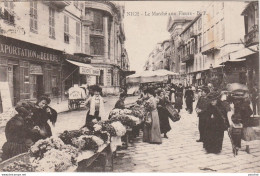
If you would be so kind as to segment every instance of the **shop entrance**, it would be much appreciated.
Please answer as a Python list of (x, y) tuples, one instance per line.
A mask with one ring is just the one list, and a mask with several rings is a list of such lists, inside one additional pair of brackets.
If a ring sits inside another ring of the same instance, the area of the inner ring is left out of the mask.
[(8, 71), (8, 81), (10, 93), (12, 104), (14, 107), (19, 99), (18, 97), (19, 95), (19, 90), (17, 86), (17, 80), (19, 80), (19, 74), (18, 65), (8, 65), (7, 69)]
[(30, 77), (30, 99), (38, 99), (42, 94), (43, 96), (44, 91), (43, 90), (43, 75), (37, 75), (31, 74)]

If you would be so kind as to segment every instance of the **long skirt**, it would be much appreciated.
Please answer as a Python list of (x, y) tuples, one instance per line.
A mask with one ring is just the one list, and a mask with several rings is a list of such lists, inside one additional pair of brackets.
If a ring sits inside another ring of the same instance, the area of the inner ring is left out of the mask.
[(257, 139), (257, 136), (253, 128), (251, 127), (244, 127), (242, 131), (242, 139), (245, 141), (252, 141)]
[(143, 141), (145, 142), (156, 143), (160, 143), (158, 144), (162, 143), (160, 128), (160, 126), (158, 112), (157, 110), (153, 110), (152, 112), (147, 115), (150, 115), (152, 120), (151, 126), (147, 125), (144, 125), (143, 137)]
[(224, 135), (224, 130), (220, 129), (212, 128), (207, 128), (205, 132), (204, 147), (208, 153), (217, 153), (221, 152), (222, 148), (223, 141)]
[(171, 129), (171, 127), (169, 123), (169, 115), (168, 111), (162, 108), (158, 108), (158, 112), (160, 124), (160, 129), (161, 133), (166, 133), (170, 131)]
[(29, 147), (26, 146), (26, 144), (22, 144), (11, 142), (5, 142), (2, 148), (3, 151), (2, 158), (3, 161), (13, 157), (22, 153), (24, 153), (28, 151)]

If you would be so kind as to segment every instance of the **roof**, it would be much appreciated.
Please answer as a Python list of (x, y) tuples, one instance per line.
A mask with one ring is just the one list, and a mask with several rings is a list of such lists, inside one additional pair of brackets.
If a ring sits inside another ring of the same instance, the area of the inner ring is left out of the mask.
[(201, 14), (199, 14), (195, 19), (190, 22), (190, 24), (180, 33), (182, 34), (188, 30), (201, 16)]

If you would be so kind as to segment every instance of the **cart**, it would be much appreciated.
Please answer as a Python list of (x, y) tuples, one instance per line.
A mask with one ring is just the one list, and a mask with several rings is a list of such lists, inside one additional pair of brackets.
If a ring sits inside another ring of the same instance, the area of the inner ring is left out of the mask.
[(69, 89), (68, 94), (69, 94), (68, 105), (69, 110), (75, 110), (80, 108), (80, 105), (85, 103), (86, 97), (86, 93), (84, 89), (80, 87), (79, 87), (76, 85), (75, 85)]

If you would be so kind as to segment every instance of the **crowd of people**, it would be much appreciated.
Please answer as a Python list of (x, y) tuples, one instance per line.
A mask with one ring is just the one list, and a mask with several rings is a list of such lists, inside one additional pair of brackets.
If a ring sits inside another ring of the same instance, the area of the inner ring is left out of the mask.
[[(228, 130), (233, 145), (236, 151), (241, 148), (241, 140), (246, 141), (246, 151), (250, 154), (249, 141), (255, 140), (256, 136), (250, 124), (249, 118), (252, 114), (256, 114), (256, 108), (258, 111), (258, 90), (254, 87), (254, 93), (250, 98), (248, 91), (246, 86), (235, 84), (232, 91), (216, 90), (211, 84), (201, 87), (197, 90), (191, 86), (185, 87), (181, 84), (169, 84), (165, 86), (158, 86), (146, 87), (141, 93), (140, 98), (137, 100), (137, 104), (143, 105), (145, 109), (145, 116), (143, 126), (143, 141), (153, 144), (162, 144), (162, 138), (168, 138), (167, 134), (171, 129), (169, 118), (172, 119), (173, 113), (178, 114), (183, 107), (184, 99), (186, 104), (186, 111), (191, 114), (193, 113), (193, 103), (198, 100), (195, 108), (198, 118), (198, 126), (200, 137), (196, 142), (203, 142), (203, 146), (208, 153), (221, 153), (224, 135), (224, 131)], [(57, 112), (49, 106), (50, 100), (47, 96), (43, 96), (35, 103), (23, 101), (18, 103), (15, 109), (18, 113), (8, 121), (5, 131), (7, 141), (3, 145), (3, 151), (2, 160), (5, 160), (21, 153), (28, 151), (29, 147), (39, 140), (52, 136), (51, 128), (48, 122), (49, 120), (54, 127), (57, 119)], [(105, 121), (108, 117), (105, 116), (104, 100), (102, 97), (102, 88), (96, 85), (89, 87), (89, 98), (86, 99), (85, 104), (88, 110), (86, 116), (86, 121), (84, 126), (88, 126), (92, 121)], [(121, 93), (119, 99), (116, 103), (114, 108), (121, 109), (125, 109), (126, 107), (124, 102), (127, 95), (126, 93)], [(253, 106), (253, 112), (250, 106), (250, 99), (251, 98)]]

